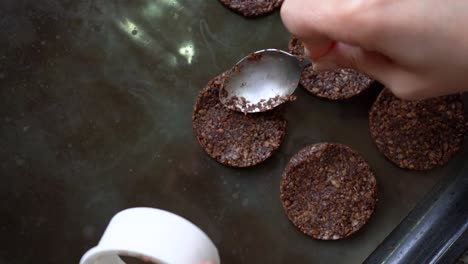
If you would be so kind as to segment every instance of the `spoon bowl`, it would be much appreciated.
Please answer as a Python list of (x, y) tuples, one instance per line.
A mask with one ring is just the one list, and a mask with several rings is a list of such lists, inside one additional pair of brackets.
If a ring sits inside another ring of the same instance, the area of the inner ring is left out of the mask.
[(244, 58), (234, 66), (220, 91), (220, 100), (227, 108), (244, 113), (254, 113), (267, 111), (272, 109), (285, 102), (295, 100), (293, 94), (299, 83), (300, 77), (302, 70), (306, 65), (310, 65), (310, 61), (306, 59), (297, 57), (287, 52), (276, 49), (265, 49), (253, 53)]

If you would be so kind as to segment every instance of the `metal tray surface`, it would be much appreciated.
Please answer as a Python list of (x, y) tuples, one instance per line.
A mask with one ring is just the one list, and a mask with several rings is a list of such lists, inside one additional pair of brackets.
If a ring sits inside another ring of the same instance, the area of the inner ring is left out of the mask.
[[(77, 263), (82, 254), (97, 243), (111, 217), (124, 208), (142, 206), (162, 208), (184, 216), (202, 228), (218, 246), (223, 263), (361, 263), (412, 209), (436, 182), (458, 169), (468, 159), (468, 152), (462, 151), (445, 167), (428, 172), (414, 172), (398, 169), (377, 152), (368, 132), (368, 110), (379, 91), (377, 87), (357, 98), (344, 102), (331, 102), (318, 99), (298, 88), (298, 100), (284, 108), (288, 123), (287, 136), (279, 151), (265, 163), (249, 169), (233, 169), (222, 166), (205, 155), (192, 134), (192, 108), (198, 93), (211, 78), (227, 69), (248, 53), (265, 48), (287, 48), (289, 35), (282, 24), (278, 12), (260, 19), (245, 19), (225, 8), (216, 0), (137, 0), (133, 1), (75, 0), (61, 1), (7, 0), (0, 2), (0, 113), (0, 235), (2, 242), (0, 249), (0, 263)], [(303, 235), (292, 226), (284, 214), (279, 199), (279, 179), (289, 158), (306, 145), (326, 141), (345, 143), (361, 153), (375, 171), (379, 187), (379, 200), (374, 216), (362, 230), (348, 239), (332, 242), (317, 241)]]

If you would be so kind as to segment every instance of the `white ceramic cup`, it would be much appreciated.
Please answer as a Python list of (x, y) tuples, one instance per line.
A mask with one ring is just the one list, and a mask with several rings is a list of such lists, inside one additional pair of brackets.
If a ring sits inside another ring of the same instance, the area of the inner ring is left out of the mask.
[(118, 256), (127, 256), (139, 258), (144, 261), (152, 263), (179, 264), (219, 264), (220, 260), (218, 252), (214, 244), (202, 230), (187, 220), (177, 215), (163, 210), (151, 208), (132, 208), (121, 211), (112, 218), (103, 235), (98, 245), (86, 252), (80, 260), (80, 264), (126, 264)]

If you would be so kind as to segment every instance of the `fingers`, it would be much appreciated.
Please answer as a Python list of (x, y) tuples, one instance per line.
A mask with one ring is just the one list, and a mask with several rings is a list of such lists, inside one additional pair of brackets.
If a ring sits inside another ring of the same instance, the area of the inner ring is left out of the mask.
[(362, 48), (342, 43), (337, 43), (327, 55), (314, 61), (314, 69), (319, 71), (332, 70), (339, 68), (350, 68), (367, 74), (375, 79), (379, 80), (385, 84), (388, 76), (398, 71), (397, 67), (387, 58), (377, 53), (363, 50)]
[(337, 43), (328, 54), (314, 61), (314, 70), (321, 71), (327, 71), (342, 68), (354, 69), (358, 71), (366, 74), (382, 83), (392, 91), (394, 95), (402, 99), (411, 100), (417, 100), (447, 94), (446, 90), (441, 90), (439, 86), (436, 82), (432, 81), (430, 77), (426, 77), (415, 73), (395, 64), (387, 58), (377, 53), (366, 51), (358, 47), (341, 43)]
[[(396, 96), (405, 99), (419, 99), (467, 90), (465, 74), (468, 64), (464, 59), (468, 53), (468, 38), (461, 38), (458, 25), (468, 20), (463, 14), (468, 8), (466, 1), (449, 0), (451, 4), (442, 4), (435, 0), (418, 1), (356, 0), (284, 0), (281, 13), (284, 24), (290, 32), (302, 41), (317, 70), (330, 70), (338, 68), (351, 68), (367, 74), (379, 81), (392, 90)], [(440, 19), (433, 20), (433, 16)]]
[(360, 1), (326, 0), (328, 1), (318, 0), (285, 0), (281, 9), (281, 17), (286, 28), (295, 36), (308, 46), (309, 55), (313, 59), (319, 58), (327, 53), (335, 41), (363, 46), (364, 39), (371, 31), (374, 27), (367, 22), (368, 17), (358, 10), (361, 6)]
[[(313, 59), (319, 58), (325, 55), (333, 44), (332, 40), (327, 37), (326, 35), (321, 33), (318, 29), (313, 26), (315, 21), (313, 11), (311, 8), (305, 9), (303, 7), (304, 3), (296, 0), (288, 0), (283, 3), (281, 10), (281, 16), (284, 24), (289, 31), (300, 39), (303, 43), (307, 43), (309, 48), (308, 51), (308, 55)], [(309, 1), (308, 5), (309, 5), (315, 1)], [(312, 18), (310, 19), (304, 19), (306, 18)]]
[(426, 99), (439, 96), (446, 95), (457, 92), (456, 90), (445, 89), (446, 84), (440, 83), (436, 80), (432, 80), (430, 76), (421, 76), (421, 75), (406, 71), (400, 71), (395, 74), (388, 77), (388, 83), (390, 84), (386, 85), (392, 92), (396, 96), (402, 99), (409, 100), (417, 100)]
[(422, 99), (435, 95), (430, 92), (425, 81), (420, 81), (420, 77), (402, 69), (400, 66), (396, 65), (389, 59), (377, 53), (366, 51), (359, 47), (341, 43), (337, 43), (328, 54), (314, 61), (314, 70), (321, 71), (336, 70), (334, 69), (345, 68), (353, 69), (366, 74), (390, 88), (397, 97), (410, 100)]

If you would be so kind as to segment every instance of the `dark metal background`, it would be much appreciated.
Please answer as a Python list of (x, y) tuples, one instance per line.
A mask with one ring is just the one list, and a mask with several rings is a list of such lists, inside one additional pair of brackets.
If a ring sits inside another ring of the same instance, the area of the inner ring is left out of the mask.
[(468, 164), (460, 164), (461, 166), (455, 169), (450, 176), (438, 183), (404, 220), (365, 261), (366, 264), (381, 263), (397, 264), (444, 263), (456, 263), (460, 257), (468, 248)]
[[(213, 77), (231, 66), (249, 52), (265, 48), (286, 48), (289, 35), (282, 25), (278, 13), (256, 20), (247, 20), (227, 10), (215, 0), (147, 0), (122, 1), (86, 0), (1, 0), (0, 5), (0, 219), (0, 263), (76, 263), (85, 251), (96, 244), (112, 215), (126, 207), (147, 206), (170, 210), (187, 218), (202, 228), (218, 246), (223, 263), (361, 263), (408, 213), (433, 185), (467, 160), (468, 153), (461, 153), (446, 167), (429, 172), (411, 172), (395, 168), (377, 152), (368, 134), (367, 113), (377, 93), (378, 88), (349, 102), (335, 103), (317, 99), (298, 89), (298, 101), (287, 107), (288, 133), (285, 141), (277, 154), (265, 163), (250, 169), (232, 169), (221, 166), (206, 156), (193, 137), (191, 127), (191, 111), (198, 91)], [(333, 242), (316, 241), (301, 234), (289, 223), (283, 212), (279, 199), (279, 181), (283, 168), (290, 157), (305, 145), (323, 141), (334, 141), (344, 143), (359, 151), (375, 170), (379, 186), (379, 201), (375, 214), (362, 230), (349, 239)]]

